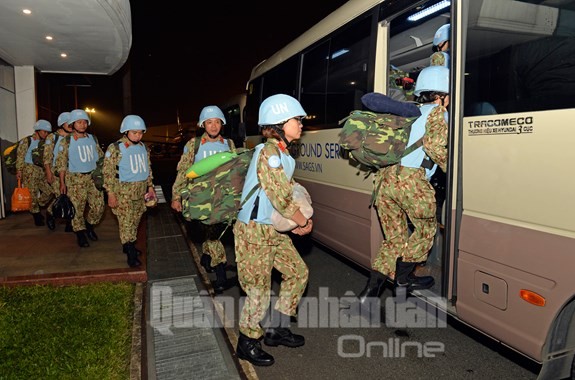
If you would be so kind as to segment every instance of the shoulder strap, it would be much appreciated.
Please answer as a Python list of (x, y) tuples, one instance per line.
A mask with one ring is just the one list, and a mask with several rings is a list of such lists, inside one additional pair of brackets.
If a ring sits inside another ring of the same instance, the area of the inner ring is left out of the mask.
[(200, 137), (196, 136), (195, 138), (194, 136), (194, 157), (196, 156), (198, 151), (201, 144), (201, 135)]

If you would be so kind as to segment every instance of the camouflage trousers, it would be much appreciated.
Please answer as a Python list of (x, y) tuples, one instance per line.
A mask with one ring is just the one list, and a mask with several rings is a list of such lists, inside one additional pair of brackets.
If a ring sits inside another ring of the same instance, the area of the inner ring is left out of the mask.
[(142, 216), (146, 210), (145, 202), (143, 197), (136, 200), (128, 199), (121, 197), (123, 198), (118, 198), (118, 206), (111, 209), (113, 214), (117, 217), (119, 228), (120, 241), (123, 244), (130, 242), (135, 242), (137, 239), (137, 232)]
[(40, 212), (40, 207), (44, 206), (49, 202), (53, 195), (52, 189), (46, 180), (43, 169), (36, 165), (25, 163), (22, 170), (22, 184), (24, 187), (28, 187), (32, 198), (32, 203), (30, 211), (32, 213), (36, 213)]
[[(103, 192), (96, 189), (90, 174), (86, 174), (66, 172), (65, 180), (67, 188), (67, 194), (75, 208), (75, 215), (71, 222), (74, 233), (86, 229), (86, 222), (95, 225), (99, 223), (103, 215), (104, 209), (104, 196)], [(88, 213), (85, 217), (86, 205), (90, 206)]]
[[(54, 177), (52, 184), (48, 184), (51, 186), (54, 197), (50, 202), (47, 207), (48, 212), (52, 213), (52, 209), (53, 205), (55, 202), (57, 197), (60, 196), (60, 182), (59, 178), (57, 174), (54, 174), (53, 179)], [(55, 171), (53, 167), (51, 172), (55, 173)]]
[(270, 300), (272, 268), (276, 268), (282, 275), (282, 280), (279, 292), (279, 297), (273, 308), (285, 315), (294, 316), (308, 281), (309, 271), (306, 265), (295, 248), (289, 235), (277, 232), (271, 225), (258, 224), (252, 221), (247, 225), (240, 221), (236, 221), (234, 228), (235, 250), (239, 282), (247, 296), (241, 312), (239, 324), (240, 332), (251, 338), (259, 339), (264, 333), (260, 323), (264, 318), (269, 307)]
[(221, 223), (216, 224), (212, 225), (206, 225), (202, 223), (201, 226), (205, 240), (202, 244), (202, 252), (208, 254), (211, 258), (210, 266), (215, 266), (221, 263), (227, 263), (226, 252), (223, 244), (219, 239), (222, 234), (223, 234), (225, 226)]
[[(376, 176), (375, 183), (379, 190), (376, 195), (375, 203), (380, 221), (384, 230), (385, 239), (380, 248), (379, 253), (372, 266), (376, 270), (393, 279), (395, 278), (396, 261), (401, 256), (405, 262), (418, 262), (425, 261), (428, 253), (433, 244), (437, 228), (435, 191), (427, 179), (423, 168), (408, 168), (395, 165), (380, 170)], [(414, 227), (413, 233), (409, 234), (408, 217)]]

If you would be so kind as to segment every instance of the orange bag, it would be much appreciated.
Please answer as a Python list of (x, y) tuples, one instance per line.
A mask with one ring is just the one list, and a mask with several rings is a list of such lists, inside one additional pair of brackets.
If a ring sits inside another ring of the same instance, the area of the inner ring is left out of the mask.
[(14, 212), (25, 211), (29, 211), (31, 208), (32, 200), (30, 192), (27, 187), (22, 187), (20, 178), (18, 181), (18, 187), (15, 188), (11, 199), (11, 210)]

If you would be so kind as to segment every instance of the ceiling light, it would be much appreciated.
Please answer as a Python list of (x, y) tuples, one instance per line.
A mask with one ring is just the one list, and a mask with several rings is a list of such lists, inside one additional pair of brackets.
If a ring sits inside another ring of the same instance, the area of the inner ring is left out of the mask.
[(408, 17), (409, 22), (410, 21), (416, 21), (439, 11), (451, 5), (451, 1), (447, 0), (444, 0), (420, 11)]
[(49, 35), (48, 34), (45, 38), (50, 41), (53, 40), (53, 37)]
[(23, 9), (23, 13), (27, 15), (30, 15), (32, 13), (31, 10), (27, 9)]
[(67, 56), (67, 54), (66, 53), (62, 53), (59, 55), (63, 58), (66, 58)]

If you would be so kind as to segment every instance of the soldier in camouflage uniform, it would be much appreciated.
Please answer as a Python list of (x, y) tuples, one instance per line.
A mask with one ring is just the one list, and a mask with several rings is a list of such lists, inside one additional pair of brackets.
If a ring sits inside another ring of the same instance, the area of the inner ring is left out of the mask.
[[(449, 70), (441, 66), (431, 66), (422, 70), (418, 78), (415, 91), (422, 115), (413, 123), (408, 146), (423, 136), (423, 146), (402, 158), (401, 163), (380, 169), (373, 183), (377, 190), (375, 203), (385, 236), (377, 258), (372, 265), (372, 270), (366, 286), (359, 296), (359, 303), (364, 304), (374, 297), (379, 298), (386, 276), (395, 280), (395, 286), (410, 290), (430, 288), (435, 283), (432, 276), (416, 277), (413, 272), (417, 264), (426, 260), (428, 253), (432, 246), (437, 227), (435, 191), (429, 181), (438, 166), (445, 172), (447, 163), (447, 143), (448, 129), (446, 108), (449, 104)], [(409, 233), (407, 221), (408, 217), (414, 228), (413, 233)]]
[(21, 181), (22, 185), (29, 188), (32, 200), (30, 212), (33, 215), (35, 226), (44, 226), (44, 219), (39, 208), (44, 206), (49, 202), (53, 195), (52, 189), (46, 181), (43, 169), (32, 162), (32, 150), (37, 147), (40, 141), (45, 139), (52, 129), (51, 123), (46, 120), (40, 119), (34, 125), (34, 132), (30, 140), (26, 138), (20, 140), (17, 150), (16, 171), (17, 169), (17, 179)]
[(271, 325), (266, 329), (264, 343), (269, 346), (277, 346), (300, 347), (306, 342), (303, 336), (292, 333), (289, 327), (290, 317), (296, 315), (297, 307), (307, 284), (309, 272), (306, 265), (295, 248), (289, 235), (275, 230), (272, 224), (271, 215), (274, 209), (286, 218), (294, 221), (298, 226), (292, 232), (298, 235), (305, 235), (311, 232), (313, 223), (303, 215), (293, 198), (295, 160), (289, 154), (288, 145), (302, 135), (302, 118), (307, 115), (298, 101), (290, 96), (280, 94), (269, 97), (260, 105), (258, 125), (262, 126), (262, 134), (268, 141), (257, 146), (248, 170), (241, 198), (246, 201), (239, 213), (234, 227), (235, 251), (240, 285), (247, 295), (241, 314), (239, 324), (240, 334), (236, 350), (238, 357), (258, 366), (268, 366), (274, 364), (274, 358), (262, 349), (259, 339), (264, 333), (260, 324), (264, 319), (270, 303), (271, 277), (273, 267), (283, 274), (278, 300), (270, 312)]
[[(70, 116), (70, 112), (63, 112), (57, 117), (58, 129), (47, 136), (45, 140), (43, 158), (46, 180), (51, 186), (56, 199), (60, 194), (60, 184), (58, 175), (55, 171), (56, 156), (57, 151), (63, 139), (72, 132), (72, 128), (68, 123)], [(47, 208), (46, 224), (50, 230), (54, 230), (57, 222), (51, 212), (55, 199), (50, 202)], [(72, 232), (71, 220), (66, 220), (65, 232)]]
[(118, 220), (120, 239), (123, 246), (123, 252), (127, 254), (127, 262), (130, 267), (136, 267), (141, 265), (136, 247), (137, 233), (141, 218), (146, 210), (145, 200), (147, 195), (148, 199), (156, 198), (153, 182), (149, 148), (141, 140), (146, 130), (146, 126), (142, 118), (136, 115), (128, 115), (122, 121), (120, 131), (124, 136), (116, 142), (109, 145), (105, 154), (103, 170), (104, 180), (104, 187), (108, 196), (108, 204)]
[(430, 59), (430, 66), (441, 66), (449, 68), (450, 62), (449, 52), (450, 44), (450, 24), (445, 24), (439, 28), (436, 32), (434, 36), (433, 43), (433, 53)]
[[(72, 127), (73, 132), (63, 139), (58, 149), (55, 168), (60, 180), (60, 194), (67, 194), (75, 208), (75, 215), (72, 221), (72, 228), (76, 235), (78, 246), (83, 247), (90, 247), (87, 238), (93, 241), (99, 240), (94, 230), (94, 226), (100, 222), (104, 212), (104, 196), (103, 191), (98, 190), (95, 185), (91, 174), (96, 168), (96, 162), (104, 154), (95, 137), (87, 132), (90, 120), (86, 112), (80, 109), (71, 110), (69, 123)], [(88, 204), (89, 210), (86, 216), (84, 215)]]
[[(193, 164), (213, 154), (226, 151), (237, 151), (232, 139), (224, 139), (221, 135), (221, 131), (226, 122), (223, 112), (215, 105), (203, 107), (199, 119), (199, 126), (205, 130), (201, 137), (201, 141), (197, 153), (195, 149), (197, 137), (190, 139), (186, 144), (177, 167), (177, 176), (173, 185), (171, 207), (178, 212), (182, 212), (181, 193), (190, 180), (186, 176), (187, 169)], [(226, 227), (222, 224), (208, 225), (197, 223), (202, 228), (205, 239), (202, 245), (202, 253), (201, 263), (208, 272), (216, 271), (216, 280), (214, 284), (214, 289), (218, 294), (230, 287), (226, 274), (227, 259), (225, 249), (219, 238)]]

